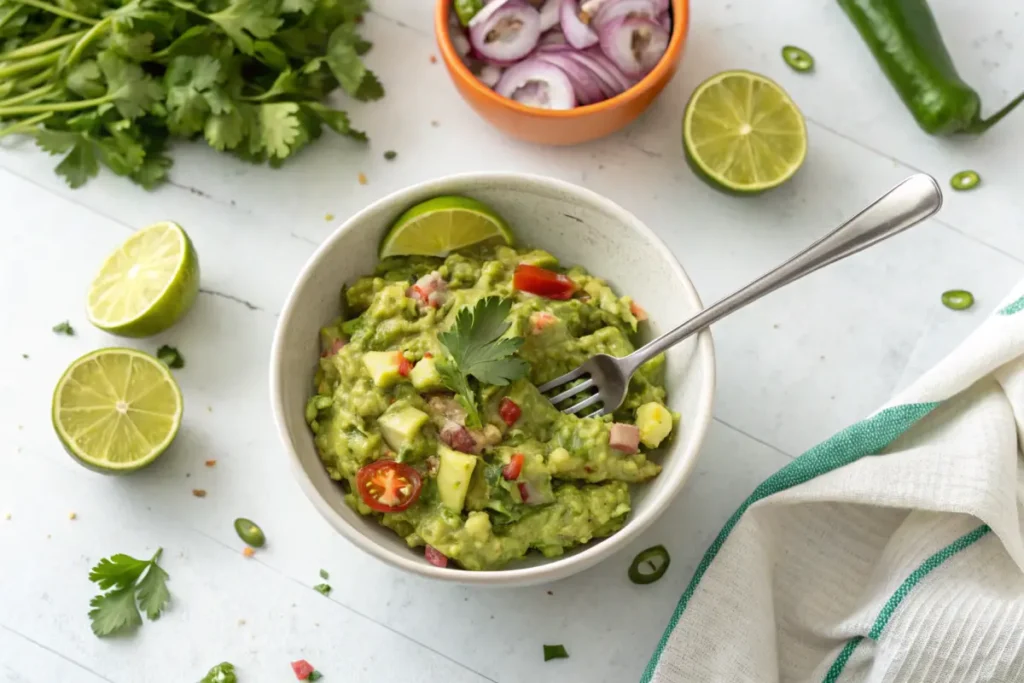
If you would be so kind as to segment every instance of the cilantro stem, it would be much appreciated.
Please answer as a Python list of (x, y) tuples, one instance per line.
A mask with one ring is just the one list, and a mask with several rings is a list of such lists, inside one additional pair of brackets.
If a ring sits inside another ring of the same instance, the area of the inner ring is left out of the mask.
[(16, 96), (0, 100), (0, 107), (11, 106), (34, 100), (49, 94), (54, 91), (54, 85), (44, 85)]
[(0, 107), (0, 117), (50, 112), (73, 111), (95, 107), (112, 102), (113, 98), (108, 95), (101, 97), (85, 100), (51, 103), (34, 104), (6, 107)]
[(10, 134), (16, 134), (27, 133), (29, 129), (53, 115), (51, 111), (18, 121), (0, 129), (0, 138)]
[(95, 20), (43, 1), (44, 0), (13, 0), (19, 4), (31, 6), (74, 21), (90, 25), (97, 23)]
[(78, 38), (83, 32), (76, 32), (34, 43), (0, 54), (0, 62), (34, 57), (48, 53), (54, 48), (61, 46)]
[(88, 30), (78, 41), (68, 56), (63, 66), (66, 69), (74, 65), (82, 55), (87, 47), (100, 35), (109, 27), (111, 17), (108, 16)]
[(60, 57), (59, 51), (46, 55), (25, 59), (19, 62), (6, 67), (0, 68), (0, 78), (5, 78), (9, 76), (28, 71), (32, 71), (41, 66), (46, 66), (54, 63), (58, 61)]
[(49, 83), (56, 72), (56, 65), (27, 79), (20, 81), (19, 85), (24, 88), (32, 88), (43, 83)]

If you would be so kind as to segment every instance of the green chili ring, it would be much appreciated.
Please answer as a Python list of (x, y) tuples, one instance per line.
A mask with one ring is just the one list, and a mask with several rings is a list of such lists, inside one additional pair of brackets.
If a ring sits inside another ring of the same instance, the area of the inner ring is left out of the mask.
[[(641, 552), (636, 556), (629, 567), (628, 574), (631, 581), (636, 584), (645, 585), (658, 581), (666, 572), (670, 563), (670, 555), (663, 545), (656, 545)], [(641, 569), (645, 564), (654, 567), (651, 571), (646, 572)]]
[(235, 520), (234, 525), (236, 532), (243, 542), (254, 548), (260, 548), (264, 546), (266, 542), (265, 534), (260, 527), (250, 520), (243, 518), (239, 518)]
[(954, 190), (961, 191), (971, 190), (979, 185), (981, 180), (980, 176), (976, 171), (970, 170), (964, 170), (953, 175), (950, 181), (950, 185)]
[(806, 72), (812, 70), (814, 66), (814, 59), (807, 51), (795, 46), (787, 45), (782, 48), (781, 54), (784, 60), (790, 67), (799, 72)]
[(965, 310), (971, 307), (974, 303), (974, 297), (969, 291), (963, 290), (948, 290), (942, 294), (941, 298), (943, 305), (952, 310)]

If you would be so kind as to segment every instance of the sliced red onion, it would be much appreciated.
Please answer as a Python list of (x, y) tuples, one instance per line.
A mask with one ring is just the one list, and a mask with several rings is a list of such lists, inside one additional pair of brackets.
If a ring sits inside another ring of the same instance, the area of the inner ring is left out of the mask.
[(654, 0), (656, 8), (659, 14), (668, 12), (670, 8), (670, 0)]
[(660, 60), (668, 46), (669, 34), (662, 26), (652, 20), (641, 18), (627, 18), (614, 21), (601, 27), (600, 32), (601, 49), (608, 57), (627, 77), (639, 77), (649, 72)]
[(559, 10), (560, 4), (560, 0), (544, 0), (542, 5), (539, 7), (539, 11), (541, 20), (541, 31), (545, 32), (557, 26), (560, 21)]
[(671, 35), (672, 31), (672, 18), (668, 12), (664, 12), (659, 15), (658, 19), (658, 23)]
[(566, 73), (572, 83), (578, 103), (585, 105), (597, 102), (607, 98), (605, 91), (596, 75), (566, 54), (561, 52), (538, 52), (535, 58), (556, 66)]
[(538, 42), (538, 46), (553, 45), (566, 45), (568, 44), (563, 32), (559, 29), (553, 29), (543, 34)]
[(620, 68), (605, 55), (599, 47), (595, 47), (585, 52), (602, 67), (609, 72), (619, 85), (622, 90), (626, 90), (636, 84), (639, 80), (630, 77), (623, 73)]
[(453, 31), (450, 33), (452, 45), (459, 56), (463, 60), (470, 54), (471, 48), (470, 42), (466, 35), (460, 30), (458, 31)]
[(641, 17), (655, 20), (658, 13), (654, 0), (611, 0), (600, 7), (599, 13), (592, 19), (592, 25), (600, 32), (600, 27), (620, 18)]
[(521, 0), (495, 0), (475, 15), (469, 25), (469, 36), (473, 47), (479, 55), (489, 60), (510, 61), (521, 59), (530, 53), (536, 46), (540, 36), (540, 14), (531, 6)]
[(581, 0), (580, 5), (580, 10), (587, 13), (591, 17), (595, 17), (599, 12), (603, 5), (611, 1), (612, 0)]
[(526, 105), (544, 109), (565, 110), (575, 108), (576, 102), (573, 85), (566, 73), (552, 64), (536, 59), (529, 59), (508, 69), (494, 89), (501, 95)]
[(478, 71), (477, 74), (478, 79), (487, 86), (492, 88), (496, 85), (502, 76), (503, 70), (501, 67), (490, 64), (483, 64)]
[[(569, 44), (578, 49), (584, 49), (598, 43), (599, 39), (598, 34), (581, 18), (581, 14), (577, 0), (560, 0), (560, 22), (562, 30)], [(589, 15), (585, 15), (587, 19), (589, 22)]]
[(613, 97), (623, 92), (632, 84), (617, 67), (604, 57), (590, 54), (586, 52), (574, 52), (570, 54), (573, 59), (585, 66), (597, 76), (604, 86), (608, 98)]

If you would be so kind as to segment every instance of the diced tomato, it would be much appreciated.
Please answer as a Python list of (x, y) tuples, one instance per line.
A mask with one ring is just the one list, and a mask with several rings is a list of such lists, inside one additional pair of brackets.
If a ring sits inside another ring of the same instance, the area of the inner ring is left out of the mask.
[(433, 354), (429, 352), (427, 352), (423, 354), (423, 358), (427, 359), (431, 359), (433, 358)]
[(528, 502), (529, 495), (528, 494), (529, 489), (525, 483), (518, 483), (518, 489), (520, 493), (523, 503)]
[(371, 509), (381, 512), (397, 512), (407, 509), (419, 498), (422, 484), (422, 479), (418, 471), (408, 465), (390, 460), (379, 460), (361, 468), (357, 475), (356, 486), (361, 498)]
[(515, 270), (513, 278), (513, 287), (518, 290), (557, 300), (567, 300), (571, 298), (576, 289), (575, 283), (565, 275), (550, 270), (527, 264), (519, 264)]
[(514, 425), (520, 417), (522, 413), (521, 407), (508, 397), (503, 397), (499, 405), (499, 414), (503, 421), (510, 427)]
[(532, 334), (540, 334), (544, 329), (557, 322), (557, 317), (550, 313), (545, 311), (539, 311), (531, 314), (529, 318), (530, 330)]
[(414, 365), (405, 356), (402, 352), (398, 352), (398, 371), (401, 376), (408, 377)]
[(525, 457), (522, 453), (515, 453), (511, 458), (508, 464), (505, 465), (502, 472), (504, 479), (511, 481), (518, 478), (524, 465)]
[(429, 545), (426, 545), (424, 555), (426, 560), (432, 565), (443, 568), (447, 566), (448, 562), (448, 558), (438, 550)]
[(292, 668), (295, 675), (298, 680), (307, 680), (314, 671), (315, 669), (310, 663), (305, 660), (298, 660), (291, 663)]
[(447, 288), (447, 284), (438, 271), (434, 271), (418, 279), (407, 291), (406, 295), (417, 300), (420, 306), (437, 308), (444, 303)]
[(439, 439), (454, 450), (465, 453), (478, 453), (480, 450), (476, 441), (473, 436), (467, 428), (449, 419), (442, 427), (439, 433)]
[(648, 315), (646, 311), (639, 305), (635, 302), (631, 302), (630, 307), (630, 311), (637, 320), (641, 322), (648, 320)]
[(339, 338), (333, 341), (330, 347), (326, 349), (322, 352), (321, 357), (326, 358), (334, 355), (342, 348), (347, 344), (346, 340)]

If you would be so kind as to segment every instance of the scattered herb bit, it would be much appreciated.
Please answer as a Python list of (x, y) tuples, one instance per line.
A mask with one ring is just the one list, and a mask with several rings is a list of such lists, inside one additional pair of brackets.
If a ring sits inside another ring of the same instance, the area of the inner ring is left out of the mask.
[(569, 656), (564, 646), (560, 644), (556, 645), (543, 645), (544, 659), (545, 662), (553, 659), (568, 658)]
[(398, 155), (396, 151), (392, 150), (387, 150), (389, 151), (385, 151), (383, 155), (384, 159), (390, 161), (395, 159)]
[(784, 60), (793, 70), (800, 72), (806, 72), (812, 70), (814, 66), (814, 59), (809, 53), (801, 48), (791, 45), (783, 46), (781, 53)]
[(239, 518), (234, 521), (234, 527), (239, 537), (248, 545), (256, 548), (260, 548), (264, 546), (266, 542), (265, 534), (259, 526), (250, 520), (245, 518)]
[(553, 592), (550, 590), (548, 590), (546, 595), (553, 596)]
[(295, 675), (298, 680), (308, 680), (311, 675), (315, 673), (315, 669), (307, 660), (298, 660), (291, 663), (292, 668)]
[(323, 100), (338, 87), (357, 101), (377, 100), (385, 94), (380, 82), (361, 60), (372, 44), (359, 35), (359, 18), (367, 8), (365, 0), (223, 0), (219, 2), (98, 0), (70, 5), (43, 0), (6, 3), (0, 14), (0, 61), (0, 136), (15, 134), (31, 135), (43, 150), (63, 158), (55, 170), (74, 188), (98, 174), (101, 164), (149, 189), (165, 181), (172, 162), (167, 150), (172, 139), (204, 139), (212, 147), (254, 162), (269, 162), (274, 167), (322, 135), (325, 126), (339, 134), (364, 143), (367, 135), (351, 127), (347, 112), (330, 108)]
[(217, 460), (213, 459), (212, 459), (204, 461), (204, 465), (207, 467), (215, 467), (217, 463)]
[(183, 357), (177, 349), (168, 345), (162, 345), (157, 352), (157, 358), (171, 369), (181, 369), (186, 365)]
[(329, 580), (329, 573), (324, 569), (320, 569), (319, 571), (319, 575), (322, 579), (327, 580)]
[[(670, 563), (670, 555), (663, 545), (658, 545), (641, 551), (633, 560), (628, 571), (628, 576), (633, 583), (644, 585), (656, 582), (666, 573)], [(650, 568), (650, 572), (641, 570), (645, 566)]]
[(150, 560), (139, 560), (124, 554), (118, 554), (103, 559), (90, 571), (89, 580), (98, 584), (101, 589), (107, 592), (93, 598), (89, 605), (93, 608), (89, 613), (93, 632), (101, 637), (137, 627), (142, 624), (140, 609), (151, 620), (157, 620), (171, 597), (165, 585), (170, 576), (157, 564), (162, 552), (160, 547)]
[(360, 172), (357, 177), (358, 181), (360, 185), (366, 185), (368, 181), (367, 177), (364, 173)]
[(77, 519), (77, 513), (73, 512), (70, 512), (69, 515), (69, 520), (73, 520), (72, 521)]
[(5, 520), (7, 520), (8, 521), (12, 519), (12, 514), (10, 513), (6, 513), (5, 516)]
[(963, 290), (950, 290), (942, 293), (941, 300), (943, 305), (952, 310), (965, 310), (970, 308), (974, 303), (974, 297), (969, 291)]
[(309, 681), (315, 681), (319, 680), (324, 676), (317, 670), (313, 670), (309, 675), (306, 680)]
[(74, 328), (70, 325), (69, 321), (64, 321), (53, 326), (52, 330), (54, 333), (63, 334), (69, 336), (74, 336), (75, 334)]
[(242, 552), (243, 556), (250, 558), (254, 557), (255, 552), (252, 547), (246, 546)]
[(455, 0), (454, 7), (456, 14), (462, 26), (467, 27), (470, 21), (484, 6), (484, 0)]
[(477, 405), (475, 382), (502, 387), (527, 374), (529, 365), (521, 359), (512, 357), (524, 341), (521, 337), (501, 338), (511, 326), (506, 320), (512, 305), (512, 300), (492, 296), (481, 299), (471, 308), (467, 306), (459, 310), (451, 329), (438, 335), (438, 339), (448, 352), (447, 357), (437, 364), (437, 369), (445, 385), (457, 394), (457, 400), (468, 413), (468, 427), (478, 427), (482, 425)]
[(195, 497), (200, 498), (205, 498), (207, 494), (207, 491), (203, 489), (193, 489), (191, 494)]
[(334, 220), (335, 218), (334, 214), (330, 213), (326, 213), (328, 214), (325, 214), (325, 221), (329, 222)]
[(950, 181), (951, 186), (954, 190), (961, 191), (965, 191), (973, 189), (980, 184), (980, 175), (976, 172), (972, 170), (964, 170), (953, 175)]
[(213, 667), (199, 683), (237, 683), (237, 678), (233, 664), (229, 662), (224, 662)]
[(29, 355), (25, 353), (21, 354), (23, 359), (29, 359)]
[(325, 596), (329, 596), (332, 590), (331, 586), (325, 583), (321, 583), (314, 586), (313, 589)]

